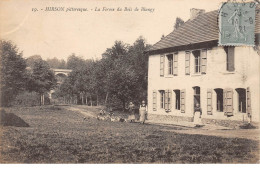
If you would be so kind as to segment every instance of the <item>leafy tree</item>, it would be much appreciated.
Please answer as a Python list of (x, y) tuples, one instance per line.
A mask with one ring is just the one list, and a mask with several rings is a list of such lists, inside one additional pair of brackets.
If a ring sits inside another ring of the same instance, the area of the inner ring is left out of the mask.
[(180, 26), (184, 24), (184, 22), (181, 18), (177, 17), (174, 25), (174, 30), (177, 30)]
[(26, 81), (27, 81), (26, 67), (26, 63), (25, 61), (22, 57), (22, 53), (18, 52), (18, 48), (13, 44), (9, 41), (0, 40), (0, 81), (1, 91), (0, 89), (1, 96), (1, 100), (0, 102), (1, 106), (10, 106), (10, 103), (20, 91), (24, 90)]
[(28, 84), (28, 90), (37, 92), (41, 97), (41, 105), (44, 105), (44, 93), (48, 92), (56, 86), (56, 81), (55, 76), (53, 71), (51, 71), (49, 66), (47, 62), (43, 60), (38, 60), (40, 61), (35, 61), (32, 66), (30, 72), (30, 76)]
[(46, 61), (49, 65), (51, 68), (62, 69), (66, 69), (66, 64), (65, 60), (61, 59), (63, 60), (60, 60), (55, 57), (51, 59), (47, 59)]
[(132, 60), (128, 62), (132, 66), (136, 73), (136, 78), (138, 83), (136, 84), (135, 93), (134, 98), (133, 96), (135, 102), (139, 102), (142, 100), (146, 100), (147, 94), (147, 87), (148, 81), (147, 83), (148, 71), (148, 53), (143, 53), (151, 47), (151, 46), (146, 44), (146, 42), (144, 38), (143, 37), (139, 37), (129, 49), (128, 54), (129, 55), (128, 59)]
[(85, 64), (85, 60), (80, 57), (76, 56), (74, 53), (70, 55), (67, 60), (67, 68), (69, 69), (76, 70), (74, 69), (79, 69), (83, 68)]
[(126, 44), (121, 41), (116, 41), (112, 47), (107, 49), (102, 55), (102, 59), (97, 61), (89, 60), (85, 60), (72, 54), (68, 59), (68, 68), (74, 69), (73, 70), (60, 87), (59, 91), (60, 95), (71, 102), (76, 98), (78, 99), (78, 104), (87, 104), (89, 98), (91, 104), (93, 98), (97, 103), (103, 102), (110, 105), (114, 103), (124, 109), (127, 102), (132, 101), (137, 103), (147, 98), (147, 84), (148, 62), (148, 55), (144, 52), (151, 46), (147, 45), (143, 37), (139, 37), (132, 46)]
[(101, 55), (105, 58), (109, 58), (113, 60), (126, 55), (128, 50), (128, 48), (129, 46), (121, 41), (115, 41), (114, 46), (113, 44), (112, 48), (107, 48), (107, 50)]
[(32, 68), (35, 62), (38, 62), (42, 60), (42, 57), (39, 55), (35, 55), (31, 56), (26, 59), (26, 63), (27, 67), (28, 67)]

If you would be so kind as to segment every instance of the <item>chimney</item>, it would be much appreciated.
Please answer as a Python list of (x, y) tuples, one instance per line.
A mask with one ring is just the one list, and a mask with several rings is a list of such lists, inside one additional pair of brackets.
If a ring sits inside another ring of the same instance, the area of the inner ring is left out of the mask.
[(190, 20), (192, 20), (199, 16), (201, 14), (205, 13), (205, 10), (203, 9), (199, 9), (194, 8), (190, 9)]

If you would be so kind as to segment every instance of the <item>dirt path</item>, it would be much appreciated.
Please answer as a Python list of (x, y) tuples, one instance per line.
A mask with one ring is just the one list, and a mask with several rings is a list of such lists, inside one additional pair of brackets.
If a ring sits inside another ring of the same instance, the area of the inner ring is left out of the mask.
[[(180, 125), (173, 125), (175, 124), (168, 125), (167, 124), (167, 128), (163, 128), (166, 127), (166, 126), (157, 124), (155, 123), (149, 122), (150, 125), (156, 125), (160, 127), (160, 130), (186, 134), (195, 134), (211, 136), (217, 136), (227, 138), (243, 138), (247, 139), (260, 141), (260, 129), (225, 129), (209, 128), (210, 129), (203, 128), (185, 127), (179, 128), (181, 129), (176, 130), (176, 127), (180, 127)], [(76, 106), (72, 106), (66, 109), (73, 111), (76, 111), (87, 117), (96, 118), (96, 116), (95, 116), (98, 109), (96, 109), (93, 107), (90, 108), (86, 107)], [(168, 127), (173, 127), (172, 129)]]
[(97, 117), (93, 115), (95, 114), (91, 114), (91, 112), (83, 111), (83, 109), (71, 106), (71, 107), (65, 109), (67, 109), (73, 111), (79, 112), (80, 113), (87, 117), (95, 118)]

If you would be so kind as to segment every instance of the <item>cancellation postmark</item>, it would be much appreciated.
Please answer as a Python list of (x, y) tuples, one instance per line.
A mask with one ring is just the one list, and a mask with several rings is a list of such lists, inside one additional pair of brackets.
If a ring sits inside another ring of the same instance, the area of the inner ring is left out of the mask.
[(254, 2), (241, 3), (235, 2), (226, 2), (224, 3), (223, 3), (219, 11), (219, 45), (226, 46), (239, 46), (243, 45), (248, 46), (254, 46), (255, 44), (255, 19), (256, 13), (255, 15), (256, 3)]

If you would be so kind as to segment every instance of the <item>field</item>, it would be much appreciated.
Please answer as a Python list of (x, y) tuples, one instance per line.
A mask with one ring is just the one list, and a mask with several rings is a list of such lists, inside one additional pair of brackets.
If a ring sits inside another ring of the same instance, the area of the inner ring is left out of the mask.
[[(1, 148), (0, 162), (5, 163), (256, 163), (258, 159), (259, 142), (253, 140), (238, 138), (224, 138), (212, 136), (186, 134), (167, 131), (167, 129), (184, 130), (190, 130), (179, 127), (170, 127), (154, 125), (143, 125), (136, 123), (130, 123), (99, 121), (93, 118), (88, 118), (84, 120), (84, 116), (76, 111), (67, 110), (65, 106), (49, 106), (45, 107), (10, 108), (6, 110), (22, 118), (30, 127), (1, 126)], [(94, 107), (91, 112), (97, 111)]]

